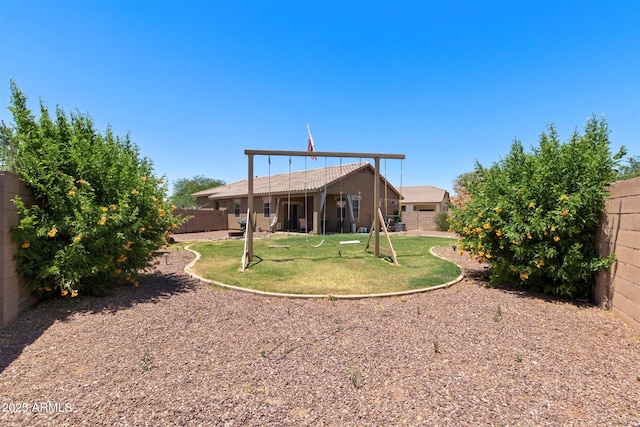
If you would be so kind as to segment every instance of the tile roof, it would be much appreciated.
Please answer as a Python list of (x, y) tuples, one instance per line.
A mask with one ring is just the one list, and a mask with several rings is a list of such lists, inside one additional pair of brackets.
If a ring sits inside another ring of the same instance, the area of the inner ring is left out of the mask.
[(446, 190), (432, 186), (405, 186), (402, 188), (403, 204), (428, 203), (441, 203), (445, 198)]
[[(304, 191), (315, 192), (322, 190), (325, 185), (331, 185), (353, 173), (368, 167), (373, 169), (371, 165), (367, 162), (353, 163), (294, 172), (278, 174), (269, 176), (263, 176), (254, 178), (253, 186), (254, 195), (267, 194), (285, 194), (291, 192), (297, 192), (299, 193)], [(214, 199), (222, 199), (236, 197), (246, 196), (248, 192), (248, 180), (243, 180), (205, 190), (192, 194), (197, 197), (208, 196)]]

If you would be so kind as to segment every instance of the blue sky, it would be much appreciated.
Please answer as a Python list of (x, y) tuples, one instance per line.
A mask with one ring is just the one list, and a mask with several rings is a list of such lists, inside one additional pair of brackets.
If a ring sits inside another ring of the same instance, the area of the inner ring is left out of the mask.
[[(535, 145), (549, 122), (553, 122), (565, 141), (576, 128), (581, 131), (590, 114), (607, 117), (614, 151), (624, 144), (632, 154), (640, 154), (640, 2), (635, 0), (451, 1), (249, 1), (62, 1), (0, 0), (0, 119), (9, 122), (9, 79), (13, 79), (29, 98), (34, 113), (41, 98), (48, 107), (89, 113), (102, 131), (109, 123), (117, 135), (129, 133), (143, 155), (153, 160), (156, 172), (170, 180), (201, 175), (231, 182), (247, 178), (245, 149), (306, 150), (308, 123), (318, 151), (405, 153), (407, 160), (382, 163), (392, 184), (415, 185), (433, 185), (452, 191), (454, 178), (473, 169), (476, 159), (487, 167), (506, 155), (514, 138), (520, 139), (527, 148)], [(287, 172), (288, 158), (272, 159), (271, 173)], [(256, 157), (256, 174), (268, 174), (267, 158)], [(304, 169), (304, 158), (293, 158), (292, 169)], [(324, 160), (307, 161), (307, 168), (324, 166)], [(327, 165), (339, 164), (340, 159), (328, 159)]]

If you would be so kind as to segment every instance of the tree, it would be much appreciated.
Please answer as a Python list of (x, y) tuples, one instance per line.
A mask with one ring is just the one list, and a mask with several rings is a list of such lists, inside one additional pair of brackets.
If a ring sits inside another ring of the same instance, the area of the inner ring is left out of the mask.
[[(473, 181), (481, 178), (481, 175), (476, 171), (464, 173), (458, 176), (456, 180), (454, 180), (453, 184), (455, 195), (451, 199), (450, 203), (454, 206), (459, 208), (469, 201), (469, 193), (467, 189), (468, 186), (473, 185)], [(481, 170), (483, 168), (478, 164), (475, 166)]]
[(606, 186), (616, 179), (616, 166), (624, 151), (612, 156), (609, 147), (609, 130), (605, 120), (593, 117), (586, 123), (584, 136), (574, 132), (567, 143), (561, 144), (553, 124), (540, 137), (539, 146), (530, 153), (525, 152), (520, 142), (514, 142), (508, 155), (490, 168), (476, 167), (476, 178), (464, 182), (469, 195), (467, 203), (452, 208), (451, 229), (461, 235), (460, 248), (491, 264), (490, 279), (494, 285), (510, 284), (520, 288), (573, 297), (591, 294), (596, 271), (610, 267), (613, 258), (599, 258), (596, 246), (595, 236), (607, 194)]
[(205, 177), (201, 175), (197, 175), (192, 178), (182, 178), (177, 180), (174, 184), (174, 190), (171, 196), (171, 202), (178, 208), (192, 208), (196, 207), (196, 198), (191, 194), (204, 190), (225, 184), (225, 182), (221, 180)]
[(617, 180), (625, 180), (640, 176), (640, 156), (630, 156), (627, 160), (627, 164), (619, 167), (618, 173)]
[(11, 106), (14, 122), (13, 126), (2, 123), (2, 137), (8, 143), (9, 163), (29, 188), (38, 202), (35, 206), (26, 206), (20, 198), (13, 199), (21, 216), (20, 224), (11, 229), (11, 235), (18, 247), (16, 255), (17, 273), (25, 276), (33, 291), (45, 296), (85, 293), (103, 294), (116, 283), (126, 280), (137, 286), (136, 276), (140, 270), (150, 266), (154, 257), (153, 252), (165, 244), (167, 233), (182, 221), (172, 215), (172, 208), (166, 198), (166, 185), (161, 178), (154, 177), (151, 160), (139, 157), (139, 149), (130, 141), (129, 136), (116, 137), (109, 128), (103, 133), (96, 131), (89, 115), (73, 114), (67, 116), (61, 108), (56, 109), (55, 119), (51, 119), (48, 110), (41, 102), (39, 120), (35, 119), (26, 105), (26, 98), (17, 86), (11, 81)]
[(10, 129), (4, 125), (4, 121), (0, 127), (0, 170), (13, 170), (12, 165), (9, 164), (10, 160), (10, 150), (11, 136)]

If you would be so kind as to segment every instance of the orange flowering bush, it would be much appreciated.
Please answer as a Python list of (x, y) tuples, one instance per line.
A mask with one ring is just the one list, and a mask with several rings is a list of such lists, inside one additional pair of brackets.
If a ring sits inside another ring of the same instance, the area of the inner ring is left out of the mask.
[(26, 98), (12, 82), (12, 100), (13, 126), (2, 124), (2, 134), (8, 136), (11, 152), (21, 154), (11, 159), (12, 169), (22, 178), (38, 201), (37, 205), (27, 206), (18, 197), (14, 201), (22, 217), (19, 225), (12, 228), (11, 234), (18, 247), (16, 257), (18, 273), (24, 275), (34, 291), (44, 296), (55, 295), (104, 294), (115, 284), (131, 278), (130, 282), (137, 285), (136, 274), (151, 264), (154, 251), (166, 243), (166, 236), (181, 220), (169, 214), (173, 211), (167, 199), (167, 189), (153, 173), (151, 160), (140, 158), (138, 149), (128, 138), (115, 136), (109, 127), (104, 134), (96, 131), (90, 116), (72, 114), (68, 117), (59, 107), (53, 120), (42, 103), (37, 121), (26, 106)]
[(482, 260), (491, 263), (490, 279), (493, 284), (509, 284), (522, 288), (571, 297), (591, 295), (596, 271), (610, 267), (612, 258), (600, 259), (595, 244), (595, 237), (607, 192), (606, 186), (616, 178), (616, 165), (624, 155), (624, 149), (614, 157), (609, 150), (609, 132), (606, 121), (592, 117), (587, 122), (583, 136), (575, 132), (567, 143), (562, 144), (553, 126), (540, 136), (539, 146), (530, 153), (525, 152), (520, 142), (515, 141), (508, 156), (487, 169), (478, 164), (474, 173), (463, 174), (467, 198), (465, 202), (451, 208), (450, 228), (461, 236), (460, 246)]

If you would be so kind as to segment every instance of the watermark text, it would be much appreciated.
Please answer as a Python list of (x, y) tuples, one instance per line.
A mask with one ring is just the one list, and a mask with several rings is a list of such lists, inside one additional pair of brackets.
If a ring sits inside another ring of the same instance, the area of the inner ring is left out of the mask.
[(69, 413), (73, 411), (73, 405), (70, 403), (45, 401), (47, 402), (2, 402), (0, 409), (0, 412), (5, 413)]

